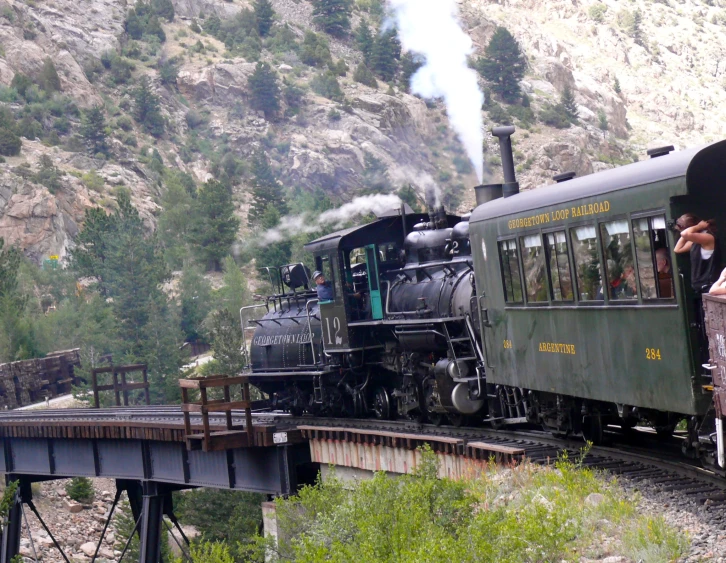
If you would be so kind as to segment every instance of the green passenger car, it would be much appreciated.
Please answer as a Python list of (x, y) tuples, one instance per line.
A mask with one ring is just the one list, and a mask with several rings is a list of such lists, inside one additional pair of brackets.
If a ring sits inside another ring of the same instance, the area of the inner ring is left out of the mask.
[(479, 205), (470, 219), (471, 245), (474, 258), (482, 338), (486, 352), (486, 378), (491, 395), (514, 389), (528, 406), (528, 416), (559, 432), (580, 432), (588, 419), (631, 426), (645, 419), (658, 428), (672, 431), (676, 421), (689, 416), (704, 417), (711, 403), (710, 379), (704, 377), (696, 312), (700, 303), (689, 284), (689, 256), (672, 253), (677, 237), (669, 226), (683, 213), (690, 212), (716, 221), (726, 229), (726, 140), (702, 148), (677, 152)]

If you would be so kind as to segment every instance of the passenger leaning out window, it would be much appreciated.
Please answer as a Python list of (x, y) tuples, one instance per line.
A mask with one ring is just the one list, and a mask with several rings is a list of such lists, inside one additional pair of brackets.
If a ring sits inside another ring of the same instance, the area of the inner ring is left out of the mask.
[(674, 250), (677, 254), (690, 252), (691, 270), (691, 287), (698, 294), (706, 293), (717, 280), (721, 262), (721, 257), (718, 242), (715, 237), (715, 224), (712, 220), (704, 221), (693, 214), (687, 213), (678, 218), (675, 225), (676, 231), (681, 234)]

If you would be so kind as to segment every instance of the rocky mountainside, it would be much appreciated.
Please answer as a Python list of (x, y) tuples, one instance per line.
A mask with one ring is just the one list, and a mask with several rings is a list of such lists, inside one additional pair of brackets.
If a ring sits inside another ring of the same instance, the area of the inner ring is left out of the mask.
[[(472, 206), (475, 177), (460, 144), (448, 126), (444, 104), (410, 96), (400, 82), (369, 87), (353, 80), (353, 71), (364, 57), (352, 38), (336, 39), (318, 31), (330, 48), (330, 64), (344, 61), (349, 70), (338, 78), (342, 95), (324, 97), (312, 84), (322, 69), (303, 63), (300, 48), (314, 24), (309, 0), (272, 0), (276, 15), (271, 36), (253, 49), (248, 41), (225, 44), (214, 36), (212, 22), (230, 22), (252, 5), (245, 0), (173, 0), (174, 20), (160, 18), (164, 41), (144, 35), (139, 41), (129, 38), (127, 16), (133, 4), (124, 0), (0, 0), (0, 97), (0, 101), (19, 118), (24, 136), (20, 153), (0, 163), (0, 237), (23, 248), (38, 263), (52, 254), (65, 257), (90, 205), (113, 209), (118, 191), (127, 188), (149, 229), (154, 229), (165, 188), (153, 159), (205, 181), (231, 163), (238, 177), (234, 187), (237, 214), (244, 219), (250, 200), (249, 156), (262, 148), (285, 187), (312, 193), (321, 188), (338, 204), (360, 193), (420, 184), (424, 174), (441, 184), (448, 207), (464, 209)], [(726, 13), (717, 0), (547, 1), (523, 0), (460, 0), (462, 24), (473, 40), (476, 57), (482, 54), (497, 25), (506, 26), (520, 43), (529, 65), (522, 87), (530, 101), (533, 119), (524, 119), (496, 101), (483, 112), (486, 125), (509, 120), (520, 128), (515, 140), (519, 177), (525, 190), (547, 183), (554, 174), (572, 169), (580, 175), (643, 158), (647, 146), (673, 144), (682, 147), (719, 139), (724, 98), (722, 37)], [(286, 88), (296, 86), (304, 99), (284, 99), (280, 114), (270, 119), (250, 107), (249, 78), (258, 59), (270, 63)], [(134, 118), (133, 90), (145, 75), (159, 98), (166, 131), (155, 138)], [(108, 155), (90, 155), (78, 137), (83, 110), (102, 104), (108, 125)], [(56, 66), (60, 92), (35, 105), (27, 94), (22, 101), (10, 87), (17, 72), (41, 81), (48, 59)], [(573, 89), (580, 120), (567, 128), (552, 128), (536, 118), (542, 109), (558, 101), (566, 85)], [(363, 18), (372, 21), (372, 0), (357, 0), (352, 28)], [(490, 139), (485, 157), (492, 178), (498, 174), (496, 146)], [(160, 72), (166, 61), (174, 61), (176, 77)]]

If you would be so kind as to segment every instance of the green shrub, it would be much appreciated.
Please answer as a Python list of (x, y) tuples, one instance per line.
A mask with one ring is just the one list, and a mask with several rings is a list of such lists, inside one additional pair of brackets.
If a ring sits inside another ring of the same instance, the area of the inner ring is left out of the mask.
[(592, 5), (588, 10), (588, 16), (596, 22), (601, 23), (605, 20), (605, 14), (608, 8), (605, 4), (598, 2)]
[(81, 176), (81, 181), (87, 188), (91, 190), (99, 193), (103, 193), (104, 189), (105, 182), (104, 178), (99, 175), (96, 171), (92, 169)]
[(337, 121), (341, 120), (342, 116), (340, 112), (334, 108), (329, 111), (327, 115), (329, 120), (333, 121)]
[(116, 126), (124, 131), (128, 131), (132, 130), (133, 126), (133, 122), (130, 117), (126, 116), (127, 115), (122, 115), (116, 119)]
[(571, 124), (569, 117), (565, 109), (564, 105), (560, 103), (554, 104), (549, 103), (545, 105), (539, 113), (539, 120), (550, 126), (563, 129), (568, 128)]
[(22, 146), (21, 138), (12, 130), (7, 127), (3, 126), (0, 129), (0, 155), (7, 156), (15, 156), (19, 154)]
[(370, 70), (365, 64), (366, 63), (360, 62), (356, 69), (353, 77), (355, 81), (365, 85), (373, 88), (377, 88), (378, 84), (376, 78)]
[(335, 101), (343, 101), (344, 96), (337, 79), (336, 75), (330, 71), (327, 71), (316, 75), (311, 81), (310, 84), (311, 89), (316, 93), (322, 96)]
[(59, 191), (62, 187), (61, 177), (63, 176), (63, 172), (58, 169), (53, 163), (51, 158), (48, 155), (44, 154), (39, 158), (39, 170), (33, 175), (32, 180), (37, 183), (46, 186), (52, 195)]
[(509, 113), (497, 103), (493, 103), (488, 110), (490, 120), (494, 123), (498, 125), (512, 125), (512, 119)]
[(323, 67), (333, 62), (327, 40), (323, 37), (309, 30), (305, 32), (300, 54), (300, 58), (303, 63), (310, 66)]
[(191, 109), (185, 114), (185, 119), (189, 128), (192, 129), (196, 129), (203, 126), (207, 124), (209, 120), (208, 116), (200, 112), (195, 109)]

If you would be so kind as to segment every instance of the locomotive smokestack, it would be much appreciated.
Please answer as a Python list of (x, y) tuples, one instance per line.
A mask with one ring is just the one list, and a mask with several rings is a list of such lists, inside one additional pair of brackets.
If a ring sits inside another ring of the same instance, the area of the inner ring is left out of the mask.
[(492, 129), (492, 135), (499, 138), (500, 149), (503, 172), (504, 176), (503, 193), (503, 197), (508, 197), (519, 193), (519, 185), (516, 180), (511, 141), (511, 136), (515, 131), (514, 126), (501, 126)]

